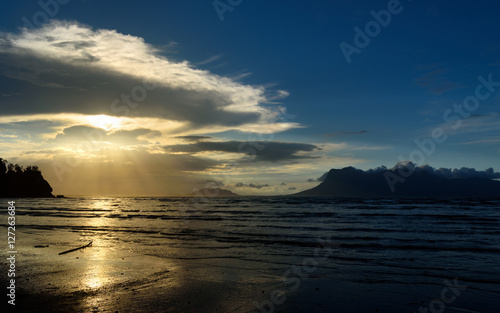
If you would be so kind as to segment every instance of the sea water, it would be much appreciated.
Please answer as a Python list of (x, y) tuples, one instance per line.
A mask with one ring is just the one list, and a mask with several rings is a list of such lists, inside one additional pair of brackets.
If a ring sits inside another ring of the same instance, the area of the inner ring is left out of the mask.
[[(195, 261), (207, 268), (236, 268), (257, 279), (264, 278), (275, 279), (276, 290), (280, 290), (282, 297), (277, 300), (266, 294), (256, 294), (253, 303), (256, 312), (290, 312), (294, 311), (327, 312), (356, 312), (356, 306), (365, 300), (373, 306), (388, 307), (392, 301), (401, 312), (417, 312), (423, 308), (433, 312), (499, 312), (500, 301), (500, 200), (462, 199), (390, 199), (311, 197), (233, 197), (204, 199), (184, 197), (121, 197), (72, 197), (52, 199), (16, 199), (17, 228), (36, 234), (47, 234), (55, 231), (74, 233), (107, 247), (125, 247), (135, 253), (149, 255), (182, 263)], [(349, 288), (358, 293), (349, 300), (333, 299), (338, 295), (349, 296)], [(318, 257), (318, 248), (328, 249), (328, 253)], [(346, 287), (344, 291), (332, 289)]]

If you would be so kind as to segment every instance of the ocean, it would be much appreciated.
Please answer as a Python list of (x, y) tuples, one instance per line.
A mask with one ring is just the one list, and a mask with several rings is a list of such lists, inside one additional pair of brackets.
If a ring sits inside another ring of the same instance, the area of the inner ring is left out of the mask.
[[(83, 291), (92, 296), (95, 290), (113, 290), (137, 285), (143, 275), (158, 275), (159, 269), (148, 270), (130, 262), (125, 270), (118, 270), (121, 250), (128, 256), (145, 256), (152, 258), (169, 272), (190, 270), (193, 275), (180, 279), (175, 286), (202, 281), (212, 296), (205, 298), (192, 296), (189, 288), (179, 288), (191, 299), (188, 304), (210, 312), (499, 312), (500, 300), (500, 200), (462, 199), (395, 199), (308, 197), (236, 197), (201, 199), (182, 197), (149, 198), (76, 197), (51, 199), (16, 199), (16, 224), (18, 251), (18, 292), (28, 294), (59, 293), (68, 295)], [(43, 273), (37, 273), (37, 263), (67, 260), (82, 262), (87, 256), (90, 261), (85, 266), (95, 266), (100, 259), (108, 259), (107, 267), (102, 267), (99, 272), (89, 271), (81, 274), (86, 277), (71, 285), (71, 275), (49, 286), (33, 282), (35, 274), (49, 281), (56, 271), (38, 267)], [(178, 301), (162, 306), (162, 299), (155, 299), (157, 311), (188, 311)], [(94, 245), (82, 251), (56, 257), (56, 253), (90, 242)], [(104, 301), (111, 311), (114, 303)]]

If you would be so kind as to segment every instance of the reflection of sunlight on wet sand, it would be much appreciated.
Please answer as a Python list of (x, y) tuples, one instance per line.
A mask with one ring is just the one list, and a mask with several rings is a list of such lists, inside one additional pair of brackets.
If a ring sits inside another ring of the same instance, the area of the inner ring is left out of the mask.
[[(105, 240), (103, 240), (104, 233), (101, 230), (103, 226), (109, 227), (113, 221), (105, 217), (96, 217), (92, 218), (89, 218), (89, 225), (95, 229), (91, 234), (85, 234), (88, 241), (92, 241), (92, 247), (83, 252), (90, 254), (88, 260), (87, 268), (83, 278), (81, 286), (85, 288), (96, 289), (104, 286), (107, 281), (110, 281), (110, 276), (109, 268), (105, 265), (108, 258), (105, 252), (106, 247)], [(96, 199), (91, 208), (94, 210), (106, 210), (110, 208), (110, 205), (113, 200), (109, 199)]]
[(102, 240), (96, 238), (93, 242), (92, 247), (92, 251), (87, 251), (84, 253), (91, 253), (90, 264), (87, 265), (87, 268), (82, 281), (82, 287), (86, 288), (96, 289), (102, 287), (109, 278), (101, 262), (105, 257), (103, 250), (100, 245)]
[(93, 242), (93, 246), (84, 252), (92, 255), (88, 260), (85, 271), (82, 277), (80, 286), (85, 291), (89, 293), (83, 304), (88, 308), (93, 308), (98, 307), (103, 300), (103, 295), (99, 292), (101, 288), (106, 287), (106, 284), (110, 282), (110, 275), (109, 271), (104, 264), (105, 264), (105, 258), (104, 249), (102, 249), (102, 240), (98, 238), (94, 238)]
[(178, 265), (170, 260), (149, 255), (144, 255), (143, 247), (147, 249), (149, 245), (138, 244), (132, 249), (130, 241), (117, 240), (119, 235), (112, 229), (120, 226), (123, 221), (118, 219), (105, 217), (119, 212), (119, 206), (116, 206), (116, 199), (104, 199), (95, 199), (91, 207), (95, 214), (100, 216), (88, 218), (85, 224), (89, 228), (81, 234), (82, 243), (93, 242), (92, 246), (83, 250), (84, 256), (80, 256), (82, 271), (79, 281), (80, 290), (85, 292), (85, 297), (82, 302), (85, 311), (106, 308), (113, 312), (117, 307), (122, 305), (119, 299), (123, 300), (119, 294), (130, 294), (129, 286), (132, 285), (136, 288), (147, 288), (153, 286), (163, 286), (167, 288), (172, 288), (181, 282), (170, 280), (170, 272), (177, 271)]
[[(84, 300), (84, 305), (88, 308), (98, 307), (100, 302), (103, 300), (99, 291), (112, 281), (112, 269), (108, 262), (111, 256), (105, 251), (109, 248), (104, 236), (108, 233), (101, 228), (112, 226), (113, 220), (102, 216), (89, 218), (87, 226), (93, 227), (93, 231), (83, 233), (82, 235), (86, 241), (92, 241), (92, 247), (85, 249), (84, 253), (88, 254), (85, 258), (86, 260), (84, 272), (80, 282), (81, 289), (88, 293), (88, 297)], [(91, 209), (100, 212), (104, 210), (109, 210), (112, 199), (96, 199), (93, 203)]]

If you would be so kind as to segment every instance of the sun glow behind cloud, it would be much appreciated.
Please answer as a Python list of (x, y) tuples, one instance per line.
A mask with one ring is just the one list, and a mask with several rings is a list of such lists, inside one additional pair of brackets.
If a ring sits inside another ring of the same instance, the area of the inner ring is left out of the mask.
[[(187, 193), (201, 182), (208, 180), (231, 164), (231, 175), (238, 175), (243, 180), (257, 173), (288, 174), (290, 170), (298, 172), (320, 167), (323, 162), (331, 161), (332, 157), (325, 154), (333, 148), (289, 142), (273, 141), (273, 134), (304, 126), (286, 119), (286, 110), (278, 101), (289, 96), (288, 91), (271, 89), (263, 85), (250, 85), (197, 68), (187, 61), (173, 61), (161, 51), (139, 37), (121, 34), (114, 30), (99, 30), (74, 22), (53, 21), (38, 29), (25, 29), (19, 34), (4, 34), (0, 36), (0, 65), (6, 78), (22, 91), (0, 99), (5, 109), (0, 119), (0, 127), (7, 131), (2, 138), (2, 156), (12, 161), (38, 164), (57, 192), (69, 194), (153, 195)], [(227, 138), (217, 138), (217, 134), (230, 131), (241, 133), (268, 134), (270, 139), (253, 161), (247, 152), (238, 151), (239, 145), (257, 140), (238, 141)], [(211, 138), (210, 142), (190, 146), (188, 138), (201, 137)], [(297, 160), (313, 160), (315, 165), (300, 165)], [(28, 94), (21, 90), (32, 90)]]
[(95, 115), (93, 116), (89, 116), (85, 117), (86, 120), (89, 125), (99, 128), (105, 129), (106, 131), (120, 129), (122, 125), (123, 121), (119, 118), (105, 115)]
[[(262, 106), (275, 100), (287, 97), (289, 92), (281, 90), (268, 90), (263, 86), (249, 85), (196, 68), (187, 61), (175, 62), (161, 54), (160, 50), (144, 42), (142, 38), (118, 33), (113, 30), (94, 30), (87, 26), (72, 22), (53, 21), (39, 29), (34, 30), (26, 29), (20, 34), (6, 34), (0, 41), (0, 51), (8, 68), (5, 73), (8, 77), (40, 86), (63, 89), (60, 94), (64, 94), (64, 89), (71, 89), (85, 96), (61, 100), (71, 104), (57, 108), (59, 113), (66, 109), (67, 113), (76, 112), (93, 115), (130, 115), (148, 117), (159, 117), (169, 120), (180, 121), (192, 129), (201, 128), (207, 124), (221, 131), (230, 129), (253, 131), (257, 127), (268, 126), (270, 132), (283, 131), (300, 125), (280, 120), (283, 109), (279, 107)], [(54, 103), (47, 106), (33, 106), (33, 113), (42, 113), (51, 109)], [(116, 98), (130, 107), (110, 106)], [(105, 93), (118, 87), (114, 100)], [(214, 121), (200, 119), (199, 113), (210, 119), (213, 115)], [(58, 98), (57, 93), (52, 90), (51, 97)], [(94, 95), (90, 104), (89, 93)], [(81, 80), (90, 79), (82, 84)], [(100, 92), (102, 97), (96, 99)], [(122, 85), (114, 86), (117, 82)]]

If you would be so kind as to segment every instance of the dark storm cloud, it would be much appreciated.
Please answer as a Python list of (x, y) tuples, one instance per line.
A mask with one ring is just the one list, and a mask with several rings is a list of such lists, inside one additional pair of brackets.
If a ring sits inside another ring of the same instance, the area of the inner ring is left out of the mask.
[(238, 153), (248, 155), (255, 155), (254, 161), (268, 161), (273, 162), (286, 161), (300, 159), (306, 159), (317, 158), (310, 154), (298, 154), (320, 150), (320, 148), (311, 144), (278, 142), (236, 141), (215, 142), (211, 141), (202, 141), (196, 143), (165, 146), (166, 151), (176, 152), (195, 153), (213, 151), (232, 153)]
[(174, 138), (178, 139), (182, 139), (187, 141), (196, 142), (203, 140), (211, 139), (214, 137), (208, 136), (203, 136), (192, 135), (188, 136), (178, 136)]

